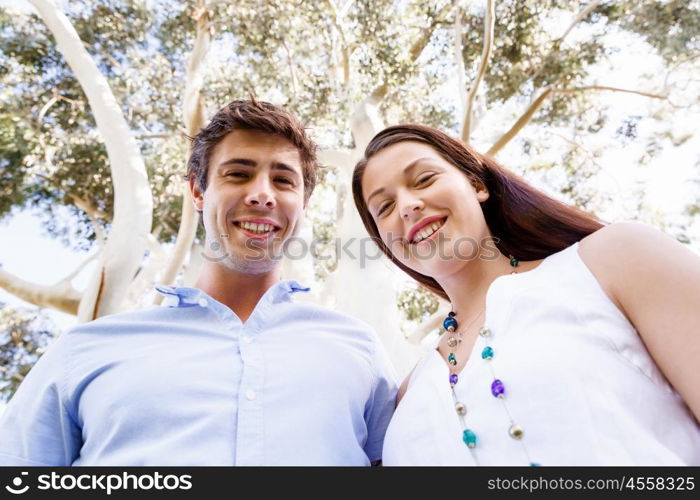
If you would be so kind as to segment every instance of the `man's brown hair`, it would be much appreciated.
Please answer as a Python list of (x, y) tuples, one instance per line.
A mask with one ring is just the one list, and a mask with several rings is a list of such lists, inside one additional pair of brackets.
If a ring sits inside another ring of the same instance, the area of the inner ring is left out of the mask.
[(307, 202), (312, 193), (317, 181), (318, 167), (316, 156), (316, 145), (307, 135), (303, 125), (292, 115), (280, 107), (267, 102), (252, 99), (248, 100), (236, 100), (223, 107), (216, 113), (207, 126), (203, 128), (191, 139), (192, 143), (191, 153), (188, 161), (186, 179), (194, 179), (202, 192), (206, 191), (211, 152), (220, 141), (229, 133), (235, 130), (253, 130), (280, 136), (291, 142), (298, 150), (301, 162), (304, 185), (304, 202)]

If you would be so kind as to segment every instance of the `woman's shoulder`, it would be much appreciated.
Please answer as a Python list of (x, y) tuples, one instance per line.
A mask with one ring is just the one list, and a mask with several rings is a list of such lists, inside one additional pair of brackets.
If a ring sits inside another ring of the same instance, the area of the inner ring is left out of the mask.
[[(580, 258), (598, 280), (601, 286), (617, 306), (622, 309), (620, 299), (621, 288), (629, 287), (633, 279), (637, 281), (643, 274), (651, 279), (662, 271), (665, 262), (672, 260), (679, 250), (684, 250), (676, 240), (658, 229), (640, 222), (617, 222), (605, 226), (580, 241), (578, 248)], [(652, 272), (658, 267), (659, 273)]]
[(668, 239), (669, 237), (659, 230), (649, 225), (634, 221), (627, 221), (608, 224), (581, 240), (580, 245), (580, 250), (589, 253), (603, 250), (605, 251), (630, 250), (640, 246), (642, 247), (652, 241), (659, 239)]
[(677, 246), (678, 244), (674, 239), (661, 231), (649, 225), (638, 222), (617, 222), (605, 226), (581, 240), (579, 244), (579, 254), (584, 261), (592, 270), (605, 273), (612, 271), (621, 272), (635, 263), (658, 255), (660, 249)]

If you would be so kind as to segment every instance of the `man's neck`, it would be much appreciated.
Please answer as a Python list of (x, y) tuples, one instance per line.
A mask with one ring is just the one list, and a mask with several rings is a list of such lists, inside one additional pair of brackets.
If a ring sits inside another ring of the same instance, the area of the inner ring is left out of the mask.
[(280, 280), (280, 273), (279, 266), (268, 272), (257, 274), (247, 274), (232, 270), (217, 263), (205, 262), (195, 286), (203, 291), (216, 300), (227, 306), (245, 323), (266, 291)]

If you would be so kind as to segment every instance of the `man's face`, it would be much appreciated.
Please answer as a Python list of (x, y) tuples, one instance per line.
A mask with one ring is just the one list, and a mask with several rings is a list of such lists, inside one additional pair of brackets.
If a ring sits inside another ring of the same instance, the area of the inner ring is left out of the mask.
[(303, 176), (299, 152), (293, 144), (283, 137), (262, 132), (247, 130), (234, 130), (224, 137), (214, 148), (210, 155), (207, 186), (204, 192), (200, 191), (194, 178), (190, 183), (196, 209), (203, 212), (203, 221), (206, 233), (205, 256), (233, 270), (248, 274), (258, 274), (270, 271), (277, 265), (283, 243), (297, 232), (305, 211)]

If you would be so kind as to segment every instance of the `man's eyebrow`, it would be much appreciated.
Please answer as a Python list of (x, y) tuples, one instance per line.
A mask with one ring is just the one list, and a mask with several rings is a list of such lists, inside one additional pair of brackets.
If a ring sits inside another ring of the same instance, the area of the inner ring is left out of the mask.
[[(231, 158), (220, 163), (218, 167), (221, 168), (234, 165), (244, 166), (256, 168), (259, 164), (254, 160), (242, 158)], [(296, 175), (300, 175), (298, 171), (291, 166), (283, 162), (276, 162), (272, 164), (272, 170), (281, 170), (289, 172)]]
[(218, 167), (222, 167), (234, 165), (240, 165), (244, 166), (257, 167), (257, 163), (253, 160), (242, 158), (231, 158), (220, 163)]
[[(403, 173), (406, 174), (420, 163), (426, 161), (432, 160), (432, 158), (427, 157), (423, 157), (415, 160), (411, 162), (403, 169)], [(367, 199), (367, 206), (371, 198), (376, 195), (383, 193), (386, 189), (382, 187), (374, 191)]]
[(299, 172), (291, 166), (283, 162), (275, 162), (272, 166), (273, 171), (274, 170), (282, 170), (287, 171), (296, 175), (299, 175)]

